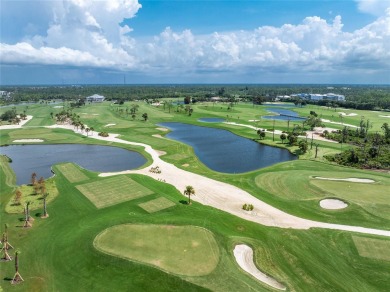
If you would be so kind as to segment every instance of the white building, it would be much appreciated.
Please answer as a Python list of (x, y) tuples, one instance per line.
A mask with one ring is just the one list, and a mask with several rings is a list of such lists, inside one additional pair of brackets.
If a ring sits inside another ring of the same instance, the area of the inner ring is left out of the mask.
[(86, 101), (89, 102), (103, 102), (105, 98), (106, 97), (96, 94), (93, 95), (88, 97), (86, 97)]

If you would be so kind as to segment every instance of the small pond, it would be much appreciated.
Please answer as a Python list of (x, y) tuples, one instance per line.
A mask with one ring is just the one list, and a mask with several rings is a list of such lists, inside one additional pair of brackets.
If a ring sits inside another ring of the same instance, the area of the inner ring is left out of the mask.
[(299, 121), (304, 121), (305, 119), (306, 118), (299, 117), (298, 113), (295, 112), (290, 110), (279, 108), (266, 108), (267, 111), (277, 114), (277, 115), (262, 116), (261, 118), (268, 119), (282, 120)]
[(110, 172), (127, 170), (131, 169), (135, 169), (145, 164), (147, 160), (140, 153), (116, 147), (95, 145), (69, 144), (60, 144), (56, 145), (15, 145), (4, 147), (0, 147), (0, 154), (6, 155), (12, 159), (10, 165), (14, 171), (17, 177), (17, 185), (30, 183), (32, 173), (36, 173), (38, 177), (48, 178), (52, 175), (51, 170), (51, 166), (57, 163), (66, 162), (73, 162), (86, 169), (98, 172)]
[(219, 172), (228, 173), (241, 173), (251, 171), (272, 165), (277, 163), (297, 159), (287, 150), (260, 144), (254, 141), (236, 135), (226, 130), (198, 126), (180, 123), (162, 123), (159, 125), (173, 130), (165, 136), (167, 137), (188, 144), (194, 149), (195, 153), (201, 162), (211, 169)]
[(220, 123), (225, 121), (225, 119), (221, 118), (200, 118), (197, 120), (201, 122), (214, 123)]

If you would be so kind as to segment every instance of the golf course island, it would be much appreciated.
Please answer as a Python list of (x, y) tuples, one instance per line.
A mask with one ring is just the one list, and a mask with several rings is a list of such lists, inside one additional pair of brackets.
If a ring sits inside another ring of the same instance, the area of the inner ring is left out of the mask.
[[(299, 98), (293, 95), (282, 102), (277, 100), (278, 95), (305, 89), (293, 87), (250, 87), (231, 85), (222, 90), (220, 86), (92, 86), (79, 86), (6, 88), (16, 94), (18, 103), (1, 105), (0, 143), (0, 204), (1, 232), (0, 291), (300, 291), (388, 291), (390, 284), (390, 130), (382, 106), (386, 99), (369, 109), (361, 109), (367, 96), (374, 92), (380, 97), (389, 93), (387, 86), (378, 90), (362, 86), (352, 87), (349, 102), (325, 102)], [(312, 91), (325, 91), (326, 87), (313, 85)], [(99, 100), (87, 99), (96, 96)]]

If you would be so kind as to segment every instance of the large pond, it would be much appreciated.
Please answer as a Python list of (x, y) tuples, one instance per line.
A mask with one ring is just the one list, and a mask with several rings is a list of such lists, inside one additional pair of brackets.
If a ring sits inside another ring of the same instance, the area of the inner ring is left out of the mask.
[(52, 176), (51, 170), (51, 166), (57, 163), (64, 162), (73, 162), (88, 170), (99, 172), (109, 172), (120, 171), (138, 168), (147, 162), (146, 158), (137, 152), (116, 147), (95, 145), (69, 144), (60, 144), (56, 145), (15, 145), (4, 147), (0, 147), (0, 154), (6, 155), (12, 159), (12, 163), (10, 165), (14, 171), (17, 177), (17, 185), (30, 183), (32, 173), (36, 173), (38, 177), (42, 177), (47, 178)]
[(219, 172), (230, 173), (241, 173), (251, 171), (278, 163), (295, 159), (297, 158), (287, 150), (260, 144), (254, 141), (236, 135), (228, 131), (214, 128), (203, 127), (180, 123), (161, 123), (160, 126), (166, 127), (172, 130), (166, 137), (185, 143), (192, 146), (197, 156), (201, 162), (211, 169)]
[(266, 108), (267, 111), (277, 114), (277, 115), (262, 116), (262, 118), (267, 119), (283, 120), (298, 121), (304, 121), (305, 119), (306, 118), (299, 117), (298, 113), (295, 112), (290, 110), (274, 107), (276, 108)]

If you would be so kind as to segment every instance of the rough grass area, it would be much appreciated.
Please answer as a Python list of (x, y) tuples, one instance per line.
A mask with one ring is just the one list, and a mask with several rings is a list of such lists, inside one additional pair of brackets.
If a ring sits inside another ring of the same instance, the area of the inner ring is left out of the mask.
[(59, 165), (58, 164), (57, 168), (66, 178), (69, 182), (74, 183), (83, 181), (89, 179), (83, 172), (72, 163), (67, 163)]
[(219, 250), (218, 245), (213, 235), (210, 231), (199, 227), (191, 226), (157, 225), (128, 224), (111, 227), (105, 230), (95, 238), (94, 244), (97, 249), (105, 253), (154, 266), (171, 273), (187, 276), (200, 276), (209, 274), (215, 269), (219, 261)]
[(374, 259), (381, 260), (390, 261), (390, 240), (384, 240), (358, 236), (352, 236), (353, 241), (357, 249), (360, 256), (369, 258)]
[(14, 173), (14, 172), (10, 166), (9, 162), (7, 157), (3, 155), (0, 155), (0, 167), (2, 171), (4, 174), (5, 180), (5, 184), (8, 186), (14, 186), (16, 183), (16, 177)]
[(140, 207), (149, 213), (152, 213), (166, 209), (176, 205), (176, 204), (169, 200), (163, 197), (161, 197), (156, 199), (142, 203), (138, 205)]
[[(32, 210), (43, 209), (43, 200), (41, 194), (35, 194), (33, 186), (29, 185), (22, 185), (16, 189), (18, 189), (22, 192), (22, 196), (21, 201), (19, 206), (14, 203), (15, 191), (12, 195), (5, 208), (6, 212), (11, 213), (22, 213), (27, 202), (30, 201), (29, 209)], [(55, 199), (58, 195), (58, 190), (55, 183), (54, 179), (52, 178), (45, 181), (46, 191), (48, 195), (46, 199), (47, 204)]]
[(130, 178), (125, 176), (117, 176), (80, 185), (75, 187), (84, 195), (98, 208), (102, 208), (110, 206), (127, 201), (132, 200), (149, 195), (153, 194), (153, 191), (139, 184)]

